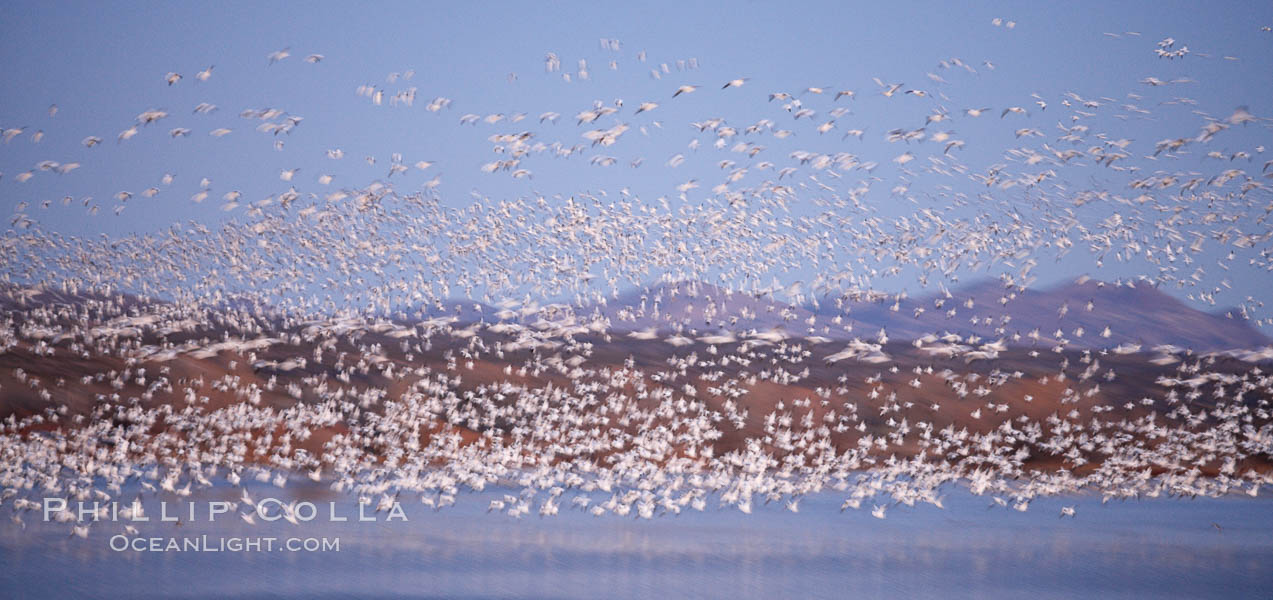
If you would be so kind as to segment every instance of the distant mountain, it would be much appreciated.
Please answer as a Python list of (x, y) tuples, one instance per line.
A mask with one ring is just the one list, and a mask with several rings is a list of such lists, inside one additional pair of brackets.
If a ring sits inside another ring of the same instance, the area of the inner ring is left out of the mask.
[(44, 285), (30, 286), (8, 283), (0, 283), (0, 311), (18, 311), (40, 306), (61, 305), (77, 305), (89, 302), (106, 302), (130, 305), (139, 302), (135, 296), (117, 293), (106, 294), (99, 290), (68, 291)]
[(681, 281), (681, 282), (653, 284), (621, 294), (604, 305), (587, 306), (579, 312), (585, 316), (595, 313), (609, 320), (613, 329), (631, 331), (653, 328), (660, 330), (680, 328), (708, 331), (720, 329), (733, 331), (782, 329), (793, 334), (807, 333), (809, 319), (816, 314), (809, 307), (795, 306), (776, 300), (769, 296), (731, 290), (700, 281)]
[[(606, 322), (615, 331), (691, 331), (703, 335), (718, 331), (736, 332), (781, 330), (791, 336), (819, 336), (832, 339), (877, 338), (882, 329), (892, 341), (915, 340), (925, 335), (949, 333), (991, 341), (1001, 339), (1010, 346), (1031, 347), (1108, 348), (1139, 345), (1146, 351), (1163, 344), (1204, 352), (1273, 346), (1273, 341), (1235, 311), (1204, 312), (1196, 309), (1146, 283), (1113, 283), (1085, 280), (1046, 289), (1018, 289), (987, 280), (953, 290), (914, 297), (895, 295), (879, 301), (821, 298), (815, 303), (795, 306), (771, 294), (735, 291), (700, 281), (657, 283), (633, 289), (607, 301), (578, 307), (561, 304), (497, 306), (462, 298), (416, 307), (407, 318), (454, 318), (458, 323), (516, 321), (524, 324), (573, 318), (576, 323)], [(19, 310), (39, 305), (96, 302), (130, 305), (143, 301), (132, 296), (9, 285), (0, 286), (0, 310)]]
[(1232, 311), (1212, 314), (1200, 311), (1145, 283), (1108, 283), (1089, 280), (1042, 290), (1007, 288), (994, 281), (977, 282), (950, 292), (916, 297), (894, 297), (878, 302), (844, 300), (838, 303), (824, 299), (816, 305), (793, 306), (771, 296), (728, 290), (708, 283), (691, 281), (654, 284), (627, 292), (604, 304), (575, 309), (581, 315), (596, 314), (608, 319), (613, 330), (633, 331), (653, 328), (664, 331), (679, 327), (703, 332), (721, 329), (733, 331), (781, 329), (792, 335), (816, 335), (836, 339), (876, 337), (882, 328), (891, 339), (912, 340), (928, 334), (952, 333), (991, 340), (1004, 339), (1009, 345), (1050, 347), (1058, 344), (1075, 348), (1109, 348), (1121, 345), (1142, 345), (1146, 351), (1161, 344), (1202, 351), (1273, 346), (1273, 341)]
[(456, 322), (465, 323), (482, 321), (487, 322), (496, 322), (500, 320), (496, 315), (500, 309), (479, 301), (460, 298), (452, 298), (433, 303), (422, 304), (412, 310), (406, 311), (408, 316), (418, 318), (439, 318), (454, 317)]
[[(1173, 345), (1200, 351), (1261, 347), (1273, 342), (1244, 319), (1223, 313), (1215, 314), (1199, 311), (1148, 284), (1114, 284), (1089, 280), (1042, 290), (1006, 288), (995, 282), (981, 282), (955, 291), (882, 303), (849, 303), (846, 321), (873, 332), (885, 327), (891, 337), (913, 339), (924, 334), (945, 332), (995, 339), (1004, 338), (1010, 345), (1064, 345), (1083, 348), (1098, 348), (1140, 344), (1147, 350), (1156, 345)], [(824, 305), (819, 316), (830, 317), (844, 312)]]

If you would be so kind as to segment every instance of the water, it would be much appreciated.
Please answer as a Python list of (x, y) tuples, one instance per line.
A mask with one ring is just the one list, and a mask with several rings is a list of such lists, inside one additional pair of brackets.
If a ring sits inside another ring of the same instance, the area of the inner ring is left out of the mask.
[[(563, 496), (560, 516), (511, 518), (485, 512), (491, 495), (462, 496), (458, 505), (437, 511), (403, 495), (405, 521), (357, 522), (358, 508), (346, 498), (305, 491), (253, 488), (255, 496), (310, 499), (319, 507), (318, 518), (295, 526), (284, 521), (247, 525), (232, 513), (213, 522), (158, 523), (158, 501), (144, 501), (153, 522), (136, 524), (142, 536), (262, 536), (339, 539), (339, 552), (118, 552), (110, 549), (110, 537), (122, 532), (124, 522), (94, 524), (87, 539), (70, 537), (68, 524), (40, 522), (39, 512), (25, 512), (26, 529), (7, 523), (0, 526), (0, 598), (119, 597), (195, 598), (241, 596), (286, 598), (371, 597), (506, 598), (905, 598), (1198, 598), (1267, 597), (1273, 581), (1273, 502), (1264, 499), (1232, 498), (1101, 503), (1097, 497), (1036, 499), (1025, 513), (990, 505), (990, 499), (950, 490), (943, 509), (891, 506), (884, 521), (871, 517), (868, 502), (858, 511), (839, 512), (840, 497), (825, 495), (804, 498), (796, 515), (774, 502), (747, 515), (729, 508), (642, 520), (609, 516), (598, 518), (569, 508), (570, 492)], [(208, 500), (237, 496), (233, 490), (217, 490), (194, 501), (205, 514)], [(1062, 505), (1077, 505), (1077, 519), (1058, 518)], [(329, 500), (347, 522), (328, 522)], [(179, 512), (175, 498), (170, 498), (170, 515)]]

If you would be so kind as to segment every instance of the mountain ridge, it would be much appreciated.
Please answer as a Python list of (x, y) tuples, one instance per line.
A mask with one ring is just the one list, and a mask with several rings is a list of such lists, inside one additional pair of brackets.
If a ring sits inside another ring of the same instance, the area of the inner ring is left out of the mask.
[(1043, 289), (1009, 287), (992, 280), (977, 281), (953, 290), (912, 297), (901, 294), (887, 296), (892, 302), (839, 299), (793, 304), (774, 299), (772, 294), (731, 291), (706, 282), (684, 281), (652, 284), (624, 292), (603, 306), (595, 303), (576, 310), (582, 315), (596, 314), (609, 319), (611, 328), (618, 331), (657, 330), (736, 331), (781, 329), (790, 334), (842, 339), (874, 337), (882, 330), (895, 339), (916, 339), (929, 334), (946, 334), (1003, 340), (1010, 345), (1097, 348), (1131, 345), (1157, 346), (1170, 345), (1205, 351), (1269, 346), (1273, 341), (1229, 308), (1210, 313), (1198, 310), (1146, 283), (1109, 283), (1085, 278)]

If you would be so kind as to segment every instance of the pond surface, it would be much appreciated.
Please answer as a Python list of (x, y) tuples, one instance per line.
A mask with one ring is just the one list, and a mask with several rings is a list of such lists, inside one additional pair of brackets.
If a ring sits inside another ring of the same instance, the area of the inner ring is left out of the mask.
[[(803, 498), (795, 515), (780, 502), (757, 506), (751, 515), (716, 507), (648, 519), (592, 515), (570, 507), (571, 492), (563, 494), (559, 516), (543, 518), (534, 513), (517, 519), (487, 511), (488, 501), (511, 489), (459, 497), (459, 504), (437, 511), (404, 494), (401, 498), (404, 521), (366, 507), (375, 522), (359, 522), (359, 506), (349, 498), (316, 491), (257, 487), (254, 496), (314, 502), (316, 518), (295, 525), (282, 520), (247, 524), (232, 512), (207, 521), (209, 502), (237, 498), (239, 491), (219, 488), (195, 495), (196, 520), (188, 520), (189, 499), (168, 498), (168, 515), (182, 515), (183, 523), (159, 522), (159, 498), (143, 499), (150, 523), (100, 522), (91, 526), (85, 539), (71, 535), (71, 524), (41, 521), (41, 511), (23, 512), (25, 527), (6, 522), (0, 528), (0, 598), (119, 597), (212, 598), (247, 596), (283, 598), (392, 597), (481, 598), (1014, 598), (1199, 598), (1266, 597), (1273, 585), (1273, 503), (1265, 498), (1162, 499), (1102, 504), (1099, 497), (1035, 499), (1026, 513), (991, 505), (990, 498), (951, 490), (944, 508), (890, 506), (884, 520), (871, 517), (869, 499), (860, 510), (839, 511), (841, 498), (828, 494)], [(232, 539), (275, 537), (272, 551), (120, 551), (125, 525), (134, 525), (142, 538), (209, 540), (210, 547), (232, 544)], [(289, 538), (321, 540), (338, 540), (339, 550), (290, 552), (283, 546)], [(1076, 518), (1059, 518), (1061, 506), (1076, 506)]]

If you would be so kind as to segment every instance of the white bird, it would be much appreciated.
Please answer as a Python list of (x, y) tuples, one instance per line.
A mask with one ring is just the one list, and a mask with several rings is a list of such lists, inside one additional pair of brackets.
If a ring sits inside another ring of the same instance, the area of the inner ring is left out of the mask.
[(691, 93), (697, 90), (699, 86), (692, 85), (683, 85), (677, 88), (672, 97), (675, 97), (684, 94)]
[(290, 48), (286, 48), (270, 53), (267, 57), (270, 65), (282, 60), (290, 56)]

